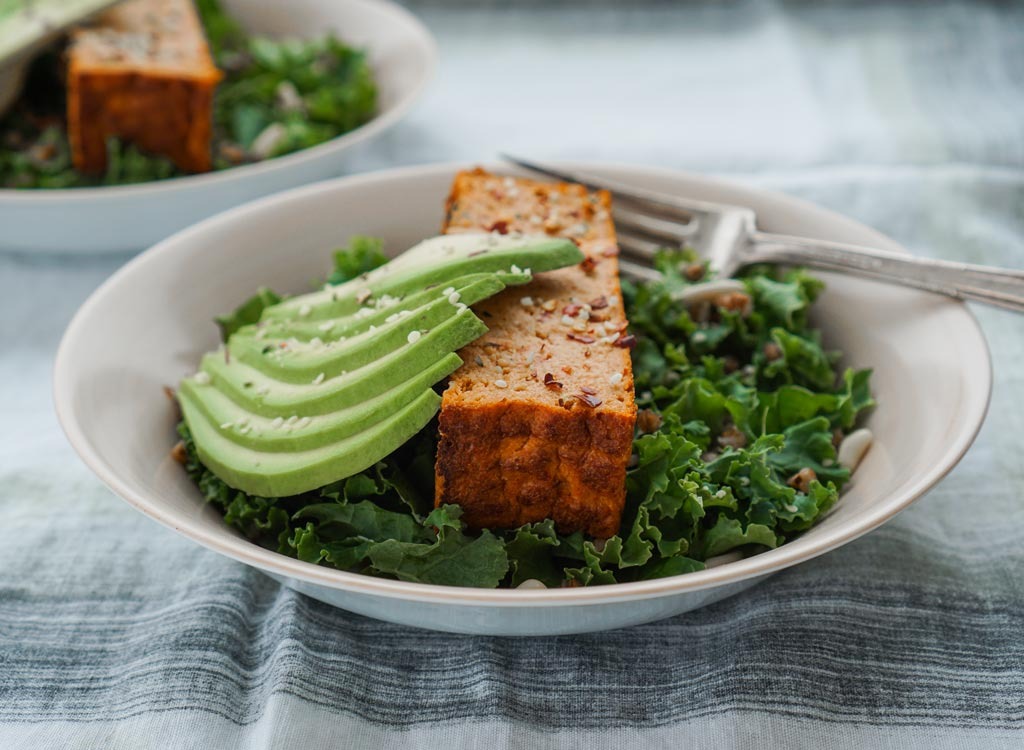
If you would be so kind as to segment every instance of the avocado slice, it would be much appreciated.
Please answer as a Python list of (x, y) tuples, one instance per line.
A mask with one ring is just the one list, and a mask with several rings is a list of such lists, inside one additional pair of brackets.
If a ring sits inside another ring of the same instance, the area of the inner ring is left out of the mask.
[(204, 355), (198, 372), (182, 382), (177, 395), (201, 461), (230, 487), (264, 497), (293, 496), (363, 471), (392, 452), (430, 422), (441, 402), (432, 387), (463, 364), (455, 352), (487, 331), (486, 325), (468, 307), (510, 286), (529, 282), (534, 272), (551, 270), (582, 261), (583, 255), (571, 241), (543, 237), (501, 236), (474, 233), (427, 239), (385, 265), (357, 279), (282, 301), (264, 309), (259, 321), (235, 330), (221, 350)]

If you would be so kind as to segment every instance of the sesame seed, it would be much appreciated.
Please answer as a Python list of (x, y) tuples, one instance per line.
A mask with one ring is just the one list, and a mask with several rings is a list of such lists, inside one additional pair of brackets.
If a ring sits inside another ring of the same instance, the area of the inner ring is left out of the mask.
[(420, 339), (422, 334), (419, 330), (414, 330), (409, 332), (407, 339), (408, 343), (412, 344), (416, 342)]
[(458, 313), (460, 313), (464, 312), (468, 310), (468, 306), (461, 302), (456, 305)]
[(461, 297), (459, 293), (454, 291), (449, 294), (447, 298), (449, 303), (456, 306), (459, 302)]
[(695, 343), (702, 343), (707, 340), (707, 336), (703, 332), (697, 331), (692, 337), (692, 341)]
[(275, 429), (279, 429), (283, 425), (284, 421), (282, 417), (276, 417), (272, 422), (272, 427)]
[(717, 498), (720, 499), (725, 498), (727, 493), (724, 489), (720, 489), (713, 495)]
[(269, 394), (270, 390), (269, 386), (262, 386), (256, 391), (258, 395), (265, 396)]
[(574, 325), (575, 321), (571, 316), (566, 314), (562, 316), (561, 321), (563, 325), (570, 326)]
[(582, 321), (575, 322), (572, 327), (576, 332), (582, 332), (586, 331), (587, 327), (586, 322)]
[(334, 321), (327, 321), (318, 325), (318, 330), (325, 332), (330, 330), (334, 327), (335, 323)]
[(312, 421), (310, 417), (306, 416), (299, 420), (295, 427), (298, 429), (302, 429), (308, 426)]
[(532, 298), (528, 296), (520, 298), (520, 304), (525, 307), (532, 306), (534, 303)]
[(318, 337), (314, 337), (309, 341), (310, 346), (315, 348), (323, 346), (323, 341)]
[(442, 296), (447, 296), (455, 292), (455, 291), (454, 287), (450, 286), (445, 288), (442, 292)]
[(528, 267), (524, 269), (523, 268), (522, 273), (526, 275), (532, 275), (532, 269)]
[(557, 300), (547, 300), (542, 303), (541, 307), (548, 312), (554, 311), (557, 306)]
[(523, 272), (517, 265), (513, 264), (510, 268), (510, 273), (515, 274), (522, 274)]
[(622, 381), (623, 377), (621, 373), (613, 373), (609, 378), (609, 383), (612, 385), (617, 385)]
[(267, 334), (267, 330), (265, 329), (258, 329), (255, 335), (256, 340), (257, 339), (263, 339), (265, 338)]
[(244, 426), (240, 428), (239, 433), (242, 434), (246, 434), (250, 432), (252, 428), (248, 426)]
[(506, 381), (502, 379), (497, 379), (493, 383), (497, 388), (504, 389), (508, 387), (508, 385)]
[(826, 467), (830, 467), (834, 464), (834, 460), (830, 458), (827, 458), (822, 461), (822, 466)]
[(233, 422), (229, 421), (222, 424), (220, 426), (221, 429), (228, 429), (233, 426)]
[(209, 374), (205, 372), (201, 371), (196, 373), (194, 377), (194, 381), (199, 385), (209, 385), (211, 382), (211, 378)]
[(785, 510), (791, 513), (794, 513), (798, 511), (798, 507), (792, 504), (788, 504), (784, 506)]
[(308, 304), (303, 304), (298, 311), (299, 316), (304, 317), (310, 315), (312, 311), (312, 307)]
[(292, 415), (286, 420), (286, 424), (290, 426), (295, 424), (298, 420), (298, 416), (296, 415)]
[(322, 384), (325, 378), (325, 373), (321, 372), (313, 379), (312, 384), (317, 385)]

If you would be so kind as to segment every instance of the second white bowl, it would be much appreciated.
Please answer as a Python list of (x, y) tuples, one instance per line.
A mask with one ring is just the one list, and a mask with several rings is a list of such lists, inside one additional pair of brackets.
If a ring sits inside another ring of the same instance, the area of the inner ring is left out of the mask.
[(430, 80), (437, 63), (436, 43), (425, 27), (405, 9), (383, 0), (227, 0), (223, 5), (250, 31), (274, 37), (314, 38), (333, 30), (344, 42), (367, 50), (379, 89), (378, 113), (372, 120), (353, 131), (318, 146), (266, 161), (215, 172), (129, 186), (44, 190), (0, 189), (0, 251), (71, 253), (126, 252), (140, 250), (201, 219), (260, 196), (342, 174), (353, 146), (380, 134), (404, 116)]

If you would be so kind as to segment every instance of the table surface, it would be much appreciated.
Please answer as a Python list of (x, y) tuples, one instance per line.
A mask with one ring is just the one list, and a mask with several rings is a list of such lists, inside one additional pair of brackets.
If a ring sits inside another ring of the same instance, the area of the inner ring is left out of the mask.
[[(371, 621), (306, 599), (147, 520), (105, 490), (68, 448), (52, 412), (49, 375), (57, 341), (74, 310), (126, 257), (0, 255), (0, 740), (1, 747), (441, 747), (658, 747), (690, 742), (726, 747), (1015, 747), (1024, 728), (1024, 461), (1020, 460), (1024, 422), (1024, 317), (977, 308), (991, 345), (996, 378), (991, 413), (975, 446), (951, 475), (920, 502), (875, 533), (714, 606), (647, 626), (576, 637), (522, 640), (444, 635)], [(588, 159), (661, 165), (722, 175), (802, 196), (872, 225), (924, 255), (1024, 267), (1024, 6), (1007, 3), (826, 3), (743, 0), (709, 4), (625, 3), (409, 3), (440, 39), (440, 77), (406, 122), (358, 153), (358, 170), (446, 160), (492, 160), (500, 149), (542, 158)]]

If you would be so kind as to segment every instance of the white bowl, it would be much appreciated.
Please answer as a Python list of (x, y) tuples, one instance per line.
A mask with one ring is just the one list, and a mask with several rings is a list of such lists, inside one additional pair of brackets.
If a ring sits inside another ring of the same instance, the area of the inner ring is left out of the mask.
[[(383, 237), (393, 253), (437, 232), (455, 165), (442, 165), (380, 172), (326, 182), (263, 199), (205, 221), (160, 243), (122, 268), (85, 303), (68, 328), (55, 361), (55, 397), (58, 416), (74, 448), (102, 480), (137, 509), (204, 546), (255, 567), (309, 596), (365, 615), (421, 627), (468, 633), (520, 635), (583, 632), (643, 623), (687, 611), (734, 594), (773, 572), (809, 560), (872, 530), (917, 499), (953, 467), (972, 443), (986, 411), (992, 381), (988, 350), (976, 321), (964, 305), (940, 297), (866, 281), (824, 274), (829, 286), (815, 309), (829, 346), (841, 348), (851, 364), (874, 367), (873, 389), (880, 406), (867, 420), (877, 439), (833, 513), (801, 537), (777, 549), (740, 561), (688, 575), (642, 582), (560, 590), (486, 590), (405, 583), (338, 571), (278, 555), (242, 539), (203, 498), (168, 453), (175, 440), (175, 412), (160, 388), (193, 371), (201, 354), (217, 345), (213, 318), (264, 284), (285, 292), (301, 292), (329, 266), (329, 251), (356, 233)], [(789, 197), (678, 172), (632, 167), (569, 164), (648, 188), (751, 206), (758, 211), (765, 229), (901, 250), (893, 241), (853, 221)]]
[(379, 89), (378, 112), (372, 120), (357, 129), (315, 147), (259, 163), (204, 174), (126, 186), (45, 190), (0, 189), (0, 251), (74, 253), (128, 252), (140, 250), (208, 216), (264, 195), (342, 174), (353, 147), (385, 131), (405, 115), (430, 80), (437, 63), (436, 43), (428, 31), (411, 13), (391, 2), (376, 0), (225, 0), (225, 7), (251, 31), (271, 36), (311, 38), (334, 30), (346, 43), (366, 49)]

